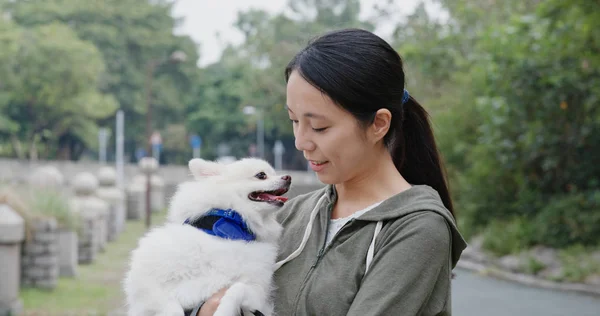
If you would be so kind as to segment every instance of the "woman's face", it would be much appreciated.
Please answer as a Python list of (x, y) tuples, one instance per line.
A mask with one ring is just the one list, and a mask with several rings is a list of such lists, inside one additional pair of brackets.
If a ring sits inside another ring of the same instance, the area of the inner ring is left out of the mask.
[(378, 161), (377, 156), (380, 152), (375, 148), (380, 138), (371, 134), (371, 128), (362, 128), (357, 120), (348, 112), (334, 103), (331, 99), (305, 80), (297, 71), (293, 71), (288, 81), (287, 88), (287, 106), (290, 119), (293, 123), (293, 128), (296, 148), (302, 152), (322, 182), (328, 184), (336, 184), (345, 182), (369, 170)]

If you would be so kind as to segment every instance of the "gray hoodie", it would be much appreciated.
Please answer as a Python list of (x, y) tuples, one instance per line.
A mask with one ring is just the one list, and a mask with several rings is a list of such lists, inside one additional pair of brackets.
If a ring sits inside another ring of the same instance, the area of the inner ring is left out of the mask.
[[(337, 197), (333, 185), (292, 199), (278, 212), (278, 219), (284, 226), (279, 259), (279, 268), (275, 274), (275, 290), (276, 316), (339, 315), (359, 316), (378, 315), (451, 315), (450, 281), (452, 272), (466, 244), (457, 229), (453, 217), (443, 204), (437, 192), (428, 186), (417, 185), (384, 201), (376, 207), (347, 223), (335, 236), (328, 246), (324, 248), (328, 222)], [(372, 260), (367, 271), (367, 251), (373, 247)]]

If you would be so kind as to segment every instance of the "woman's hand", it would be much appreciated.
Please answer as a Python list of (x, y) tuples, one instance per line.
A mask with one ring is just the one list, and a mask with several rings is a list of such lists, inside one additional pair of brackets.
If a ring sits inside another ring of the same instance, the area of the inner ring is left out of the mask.
[(228, 288), (223, 288), (217, 292), (212, 296), (204, 303), (199, 311), (198, 310), (197, 316), (213, 316), (214, 313), (218, 307), (220, 303), (220, 301), (224, 295)]

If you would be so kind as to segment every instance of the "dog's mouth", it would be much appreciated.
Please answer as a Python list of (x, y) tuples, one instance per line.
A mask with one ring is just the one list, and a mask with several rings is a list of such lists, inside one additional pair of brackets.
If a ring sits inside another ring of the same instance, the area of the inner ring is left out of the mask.
[(283, 206), (288, 199), (289, 198), (281, 196), (289, 190), (286, 186), (285, 188), (281, 188), (276, 190), (268, 191), (255, 191), (249, 194), (248, 197), (250, 200), (258, 202), (267, 202), (267, 203), (279, 206)]

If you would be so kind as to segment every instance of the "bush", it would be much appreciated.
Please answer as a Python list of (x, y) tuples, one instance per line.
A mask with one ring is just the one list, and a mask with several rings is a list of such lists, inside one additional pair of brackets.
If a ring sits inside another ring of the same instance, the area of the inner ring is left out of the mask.
[(536, 232), (535, 240), (539, 243), (558, 248), (563, 248), (575, 244), (579, 244), (587, 246), (595, 246), (600, 244), (600, 191), (592, 191), (588, 192), (576, 193), (550, 198), (545, 207), (541, 208), (539, 212), (531, 222)]
[(80, 224), (80, 220), (76, 213), (72, 211), (66, 195), (56, 190), (47, 188), (43, 189), (39, 189), (31, 190), (29, 193), (31, 200), (30, 204), (32, 209), (39, 213), (56, 219), (58, 224), (59, 228), (65, 229), (73, 231), (78, 231)]
[(483, 248), (498, 256), (502, 256), (519, 252), (526, 249), (532, 243), (531, 236), (531, 227), (525, 219), (521, 218), (515, 218), (509, 221), (496, 221), (489, 225), (483, 232)]
[(34, 188), (23, 186), (15, 186), (13, 185), (4, 187), (0, 189), (0, 203), (6, 203), (24, 218), (27, 227), (30, 227), (31, 222), (38, 218), (55, 218), (60, 228), (66, 229), (74, 231), (78, 231), (80, 224), (79, 216), (74, 212), (71, 211), (70, 204), (67, 196), (59, 191), (52, 188)]
[[(466, 164), (454, 164), (460, 174), (456, 199), (463, 222), (471, 226), (469, 230), (484, 230), (488, 237), (487, 246), (498, 253), (506, 253), (525, 245), (534, 243), (561, 248), (576, 243), (588, 246), (598, 245), (600, 237), (600, 111), (598, 103), (600, 92), (600, 58), (591, 52), (600, 49), (597, 42), (590, 42), (591, 32), (599, 26), (595, 14), (579, 5), (567, 6), (560, 1), (548, 1), (534, 14), (517, 18), (507, 25), (491, 27), (488, 36), (483, 36), (478, 48), (483, 52), (471, 70), (476, 109), (475, 117), (479, 125), (474, 142), (469, 136)], [(565, 19), (579, 23), (564, 23)], [(530, 228), (520, 231), (525, 226)]]

